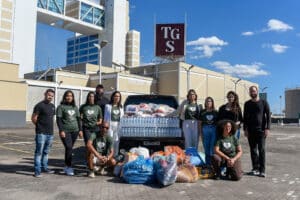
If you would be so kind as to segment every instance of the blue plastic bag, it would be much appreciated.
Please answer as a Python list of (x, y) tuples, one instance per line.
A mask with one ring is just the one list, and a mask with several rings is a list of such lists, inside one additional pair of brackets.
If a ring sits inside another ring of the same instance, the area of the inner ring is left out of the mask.
[(204, 165), (205, 165), (205, 156), (204, 154), (204, 158), (203, 160), (203, 155), (202, 153), (197, 151), (197, 149), (193, 147), (190, 147), (186, 149), (185, 152), (186, 155), (190, 156), (190, 163), (195, 166)]
[(134, 184), (141, 184), (150, 183), (154, 182), (155, 179), (154, 174), (154, 167), (153, 160), (149, 158), (150, 159), (144, 159), (144, 157), (143, 156), (139, 156), (136, 160), (126, 163), (123, 168), (123, 178), (127, 183)]

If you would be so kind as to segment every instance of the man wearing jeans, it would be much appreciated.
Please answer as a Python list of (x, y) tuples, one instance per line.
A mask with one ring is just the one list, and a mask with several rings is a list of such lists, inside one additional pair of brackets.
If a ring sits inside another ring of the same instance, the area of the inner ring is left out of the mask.
[(41, 175), (41, 171), (51, 174), (55, 171), (48, 169), (48, 156), (53, 140), (53, 118), (55, 114), (55, 106), (50, 102), (53, 100), (55, 92), (51, 89), (47, 89), (44, 95), (44, 100), (35, 105), (32, 116), (32, 121), (36, 128), (35, 127), (36, 134), (35, 139), (36, 145), (34, 157), (34, 171), (35, 169), (34, 176), (40, 179)]

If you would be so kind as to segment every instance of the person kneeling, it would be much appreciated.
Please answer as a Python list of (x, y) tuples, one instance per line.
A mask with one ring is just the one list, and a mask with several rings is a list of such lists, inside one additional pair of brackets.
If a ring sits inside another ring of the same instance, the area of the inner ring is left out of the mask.
[(242, 176), (242, 170), (240, 158), (242, 154), (242, 149), (238, 139), (236, 139), (234, 135), (236, 130), (234, 122), (230, 120), (223, 120), (219, 125), (218, 130), (218, 134), (219, 136), (215, 145), (215, 155), (214, 153), (212, 162), (215, 173), (216, 173), (214, 178), (219, 179), (221, 175), (221, 168), (225, 167), (226, 171), (226, 177), (231, 180), (240, 180)]
[(115, 159), (113, 157), (114, 151), (112, 145), (113, 147), (113, 142), (111, 137), (107, 134), (109, 126), (108, 123), (103, 123), (100, 129), (100, 132), (92, 133), (87, 143), (88, 154), (87, 163), (88, 161), (89, 172), (88, 176), (92, 178), (96, 177), (95, 176), (95, 172), (99, 172), (100, 176), (104, 174), (104, 168), (109, 167), (113, 167), (117, 164), (116, 163)]

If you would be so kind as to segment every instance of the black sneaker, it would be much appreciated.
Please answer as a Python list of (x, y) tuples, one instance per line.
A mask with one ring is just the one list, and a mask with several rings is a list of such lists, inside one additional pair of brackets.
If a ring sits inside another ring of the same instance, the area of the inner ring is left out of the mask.
[(258, 176), (264, 178), (266, 178), (266, 173), (262, 172), (260, 172)]
[(42, 178), (43, 176), (39, 173), (35, 173), (33, 176), (36, 178)]
[(258, 176), (260, 174), (258, 170), (251, 170), (251, 171), (247, 173), (247, 175)]

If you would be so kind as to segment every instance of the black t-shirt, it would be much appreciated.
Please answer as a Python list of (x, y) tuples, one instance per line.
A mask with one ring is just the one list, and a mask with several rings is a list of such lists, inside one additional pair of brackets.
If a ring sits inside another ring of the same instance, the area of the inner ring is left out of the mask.
[(37, 134), (41, 133), (46, 134), (53, 134), (53, 118), (55, 114), (55, 106), (51, 103), (46, 102), (48, 101), (42, 101), (37, 104), (36, 104), (34, 108), (33, 113), (38, 115), (37, 119), (36, 128), (36, 132)]
[(99, 105), (102, 111), (102, 116), (104, 116), (105, 106), (107, 104), (109, 104), (109, 101), (105, 96), (101, 95), (103, 96), (99, 96), (97, 93), (95, 96), (95, 104)]
[(247, 101), (244, 106), (244, 129), (246, 129), (250, 132), (261, 132), (265, 130), (266, 129), (270, 129), (271, 118), (270, 115), (270, 109), (269, 104), (265, 101), (260, 99), (259, 101), (255, 102), (251, 100)]
[(224, 105), (219, 108), (218, 117), (218, 121), (223, 120), (231, 120), (235, 122), (239, 122), (238, 121), (242, 122), (243, 120), (241, 109), (239, 109), (238, 113), (235, 113), (234, 111), (227, 109), (226, 103), (225, 105)]

